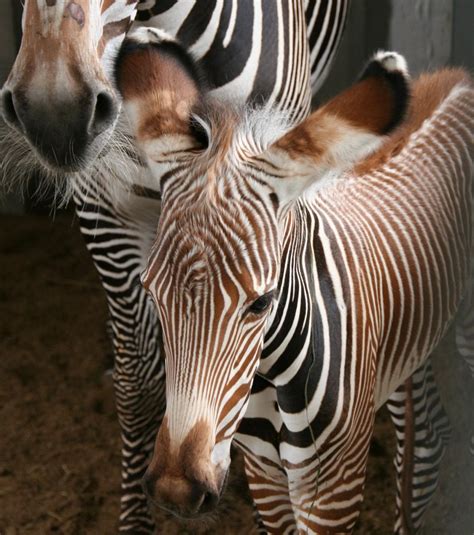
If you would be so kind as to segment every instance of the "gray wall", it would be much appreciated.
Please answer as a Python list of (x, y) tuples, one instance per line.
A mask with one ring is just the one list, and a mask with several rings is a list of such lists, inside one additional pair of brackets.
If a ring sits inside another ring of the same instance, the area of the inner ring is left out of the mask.
[(453, 26), (452, 47), (452, 59), (453, 63), (467, 67), (474, 73), (474, 0), (454, 0)]
[(379, 48), (395, 50), (401, 53), (407, 58), (410, 70), (415, 75), (421, 71), (449, 64), (462, 65), (474, 71), (474, 0), (352, 0), (345, 34), (333, 69), (317, 98), (318, 101), (325, 100), (339, 90), (345, 87), (355, 79), (369, 56)]
[(7, 76), (16, 53), (16, 38), (13, 21), (14, 21), (12, 3), (8, 0), (0, 0), (0, 80), (0, 84), (3, 84)]

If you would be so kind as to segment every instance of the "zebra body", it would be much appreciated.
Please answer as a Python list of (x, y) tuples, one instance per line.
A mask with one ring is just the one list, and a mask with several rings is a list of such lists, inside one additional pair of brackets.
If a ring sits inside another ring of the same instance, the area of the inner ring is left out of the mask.
[[(447, 329), (468, 289), (472, 243), (471, 220), (474, 94), (468, 78), (460, 72), (445, 71), (420, 79), (414, 86), (414, 98), (406, 124), (375, 155), (349, 173), (340, 170), (380, 145), (379, 135), (394, 126), (401, 97), (403, 62), (390, 53), (371, 64), (359, 86), (336, 98), (289, 133), (271, 121), (269, 114), (228, 113), (220, 107), (201, 120), (208, 142), (203, 147), (180, 115), (156, 131), (162, 115), (170, 112), (147, 87), (126, 75), (134, 61), (132, 52), (119, 65), (121, 87), (138, 140), (162, 189), (163, 205), (157, 235), (142, 282), (155, 301), (162, 323), (167, 375), (167, 411), (155, 447), (164, 457), (153, 457), (144, 483), (151, 498), (182, 514), (196, 514), (218, 498), (228, 464), (228, 451), (233, 435), (244, 452), (250, 488), (267, 532), (292, 533), (295, 529), (312, 533), (351, 532), (358, 515), (363, 493), (367, 456), (375, 412), (426, 360)], [(158, 73), (167, 60), (166, 44), (159, 35), (145, 65)], [(394, 93), (387, 95), (377, 81), (382, 70), (394, 85)], [(170, 155), (167, 143), (175, 128), (180, 137)], [(189, 99), (189, 109), (199, 106), (198, 88)], [(370, 103), (379, 111), (363, 116)], [(386, 98), (396, 100), (380, 111)], [(419, 370), (429, 382), (429, 371)]]
[[(354, 504), (361, 490), (351, 477), (349, 485), (342, 485), (334, 476), (338, 473), (356, 473), (362, 485), (374, 413), (391, 395), (392, 412), (397, 398), (393, 393), (420, 365), (436, 346), (454, 317), (469, 282), (471, 234), (473, 94), (466, 89), (463, 96), (452, 96), (411, 140), (400, 155), (375, 172), (349, 178), (299, 203), (294, 210), (291, 231), (286, 231), (278, 312), (269, 330), (267, 340), (286, 338), (284, 350), (266, 341), (259, 370), (264, 377), (235, 438), (251, 456), (246, 465), (257, 490), (268, 465), (274, 471), (276, 458), (280, 457), (286, 476), (278, 479), (280, 487), (288, 486), (290, 498), (286, 513), (291, 519), (291, 506), (296, 512), (297, 528), (318, 533), (350, 531), (357, 517)], [(438, 455), (429, 462), (438, 465), (450, 432), (444, 412), (435, 419), (430, 435), (422, 437), (416, 448), (426, 458), (428, 446)], [(396, 532), (414, 534), (420, 527), (426, 499), (422, 477), (414, 474), (413, 493), (423, 498), (411, 512), (408, 528), (401, 513), (397, 519)], [(439, 410), (436, 392), (427, 393), (427, 383), (434, 382), (430, 374), (421, 373), (415, 398), (421, 401), (421, 413), (429, 407)], [(262, 413), (260, 397), (272, 391), (279, 408), (270, 419)], [(294, 311), (308, 303), (314, 303), (313, 315), (299, 316)], [(274, 517), (270, 508), (270, 524), (280, 533), (280, 511)], [(260, 417), (271, 421), (274, 427), (262, 435)], [(315, 503), (308, 503), (307, 499), (317, 487), (322, 489)], [(315, 430), (325, 430), (314, 440), (307, 423)], [(402, 426), (398, 436), (399, 449), (405, 438)], [(399, 450), (396, 466), (400, 471), (403, 459)], [(317, 347), (311, 351), (311, 337), (317, 338)], [(398, 417), (407, 417), (403, 404)], [(446, 214), (446, 219), (437, 219), (435, 214)], [(254, 436), (262, 439), (256, 449)], [(441, 184), (434, 192), (432, 183)], [(262, 499), (264, 509), (270, 506)], [(289, 523), (289, 532), (296, 527)]]

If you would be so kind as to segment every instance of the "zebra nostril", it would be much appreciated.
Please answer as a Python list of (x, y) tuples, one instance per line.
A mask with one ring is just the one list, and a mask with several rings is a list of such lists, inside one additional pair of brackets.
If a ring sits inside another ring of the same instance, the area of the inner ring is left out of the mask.
[(219, 496), (211, 491), (206, 491), (200, 504), (198, 508), (198, 512), (201, 513), (212, 511), (216, 506), (219, 501)]
[(118, 106), (115, 98), (107, 92), (103, 91), (97, 95), (96, 100), (92, 125), (94, 133), (97, 135), (112, 126), (118, 114)]
[(145, 495), (149, 498), (153, 499), (154, 495), (154, 485), (155, 481), (154, 479), (150, 474), (146, 473), (143, 477), (141, 482), (142, 484), (142, 488)]
[(20, 122), (15, 108), (13, 96), (12, 92), (8, 90), (4, 90), (2, 97), (2, 109), (5, 120), (9, 123), (18, 125)]

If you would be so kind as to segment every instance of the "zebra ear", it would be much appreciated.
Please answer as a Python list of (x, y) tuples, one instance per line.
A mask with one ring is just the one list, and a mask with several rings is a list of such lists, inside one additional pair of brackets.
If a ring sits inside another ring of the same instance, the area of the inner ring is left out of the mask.
[(393, 52), (378, 52), (369, 63), (358, 82), (334, 98), (277, 141), (264, 154), (279, 171), (278, 176), (269, 179), (282, 205), (297, 198), (310, 186), (319, 184), (322, 188), (329, 178), (351, 167), (376, 150), (384, 142), (384, 137), (399, 125), (405, 114), (409, 99), (409, 76), (404, 58)]
[[(195, 135), (191, 113), (194, 106), (201, 101), (203, 90), (202, 80), (198, 67), (184, 48), (165, 32), (150, 28), (140, 28), (127, 36), (117, 57), (115, 69), (117, 86), (123, 97), (125, 111), (139, 145), (146, 145), (147, 141), (164, 141), (163, 151), (167, 145), (167, 135), (173, 135), (173, 146), (180, 149), (193, 148), (199, 145), (199, 136)], [(158, 149), (154, 143), (154, 152)]]

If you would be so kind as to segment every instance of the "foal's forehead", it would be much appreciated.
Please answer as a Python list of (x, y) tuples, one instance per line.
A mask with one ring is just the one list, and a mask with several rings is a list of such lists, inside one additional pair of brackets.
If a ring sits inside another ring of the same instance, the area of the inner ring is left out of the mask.
[(165, 248), (170, 247), (184, 252), (195, 253), (212, 260), (216, 256), (222, 255), (222, 251), (242, 251), (246, 248), (251, 247), (259, 240), (262, 230), (258, 223), (247, 210), (237, 193), (224, 197), (219, 194), (206, 192), (205, 197), (196, 203), (182, 203), (181, 209), (170, 207), (170, 214), (164, 213), (163, 225), (158, 234), (158, 239)]
[(236, 110), (217, 106), (212, 109), (212, 113), (198, 118), (210, 144), (175, 175), (167, 179), (164, 186), (161, 218), (149, 273), (158, 273), (161, 265), (178, 285), (192, 273), (192, 278), (212, 277), (229, 269), (238, 280), (248, 279), (248, 273), (254, 273), (257, 287), (274, 271), (272, 264), (278, 235), (275, 210), (270, 188), (254, 176), (248, 166), (253, 154), (258, 156), (272, 140), (267, 133), (265, 118), (269, 113), (264, 110)]
[[(224, 274), (249, 291), (253, 289), (249, 274), (254, 271), (258, 284), (267, 276), (267, 263), (270, 259), (267, 248), (270, 240), (268, 228), (264, 229), (251, 216), (237, 199), (217, 195), (210, 198), (203, 198), (199, 203), (184, 205), (177, 210), (170, 209), (170, 214), (164, 213), (164, 219), (158, 232), (155, 252), (151, 257), (150, 272), (157, 273), (163, 268), (167, 277), (171, 277), (173, 284), (184, 289), (188, 286), (195, 286), (197, 282), (203, 288)], [(263, 255), (264, 261), (258, 259)]]

